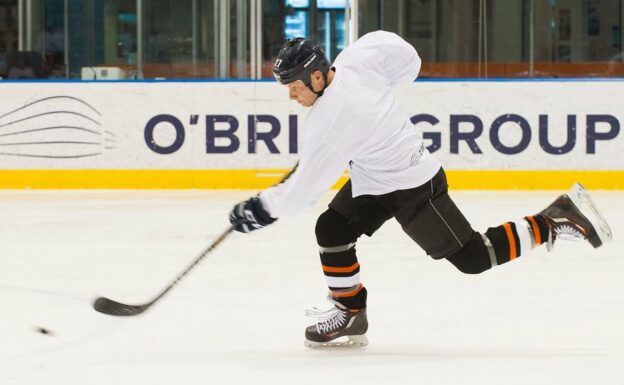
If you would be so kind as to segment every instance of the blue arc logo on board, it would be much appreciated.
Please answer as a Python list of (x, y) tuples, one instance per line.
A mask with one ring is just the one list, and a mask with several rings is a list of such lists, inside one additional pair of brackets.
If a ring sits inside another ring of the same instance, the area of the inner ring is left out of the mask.
[(0, 112), (0, 156), (31, 158), (60, 159), (72, 159), (94, 157), (101, 155), (104, 151), (114, 149), (118, 143), (116, 134), (102, 127), (101, 118), (101, 113), (91, 105), (82, 99), (65, 95), (58, 95), (38, 99), (5, 113)]

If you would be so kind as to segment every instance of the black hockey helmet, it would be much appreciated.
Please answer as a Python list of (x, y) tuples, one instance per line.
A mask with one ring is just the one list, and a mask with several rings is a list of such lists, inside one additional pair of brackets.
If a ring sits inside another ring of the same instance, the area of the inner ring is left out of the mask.
[(272, 70), (277, 81), (282, 84), (289, 84), (300, 79), (307, 87), (311, 89), (311, 85), (310, 74), (317, 70), (321, 71), (326, 80), (330, 67), (330, 63), (319, 43), (299, 37), (288, 40), (278, 54)]

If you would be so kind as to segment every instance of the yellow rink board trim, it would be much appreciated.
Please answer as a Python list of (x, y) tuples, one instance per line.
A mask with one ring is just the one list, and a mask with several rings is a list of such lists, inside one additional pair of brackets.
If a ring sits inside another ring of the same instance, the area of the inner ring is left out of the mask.
[[(0, 170), (0, 189), (7, 189), (192, 189), (261, 189), (275, 184), (288, 170)], [(578, 181), (590, 189), (624, 189), (624, 170), (604, 171), (538, 171), (532, 170), (520, 171), (490, 170), (484, 171), (446, 170), (450, 189), (553, 189), (557, 190), (568, 189), (572, 183)], [(344, 176), (333, 188), (340, 186), (348, 179)]]

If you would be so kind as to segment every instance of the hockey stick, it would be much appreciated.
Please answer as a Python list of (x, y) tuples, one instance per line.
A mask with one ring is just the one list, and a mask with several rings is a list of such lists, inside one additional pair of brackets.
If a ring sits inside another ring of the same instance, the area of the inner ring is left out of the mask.
[(150, 301), (141, 305), (130, 305), (118, 302), (105, 297), (98, 297), (93, 304), (93, 308), (97, 311), (106, 314), (116, 316), (132, 316), (140, 314), (148, 309), (166, 294), (175, 286), (207, 255), (226, 239), (229, 234), (234, 230), (235, 225), (231, 225), (209, 246), (202, 251), (185, 270), (181, 273), (163, 290), (154, 298)]
[[(231, 225), (209, 246), (202, 251), (185, 270), (176, 277), (169, 285), (150, 301), (144, 304), (138, 305), (130, 305), (118, 302), (105, 297), (98, 297), (93, 304), (93, 308), (97, 311), (106, 314), (116, 316), (132, 316), (140, 314), (148, 309), (165, 295), (185, 277), (200, 261), (226, 239), (229, 234), (234, 230), (236, 225)], [(277, 183), (278, 184), (282, 183), (290, 177), (298, 167), (298, 163)]]

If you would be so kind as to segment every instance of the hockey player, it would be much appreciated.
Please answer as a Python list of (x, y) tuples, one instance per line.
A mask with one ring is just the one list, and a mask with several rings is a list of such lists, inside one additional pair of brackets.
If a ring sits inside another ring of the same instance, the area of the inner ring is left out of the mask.
[(295, 214), (315, 203), (347, 169), (351, 179), (336, 195), (318, 219), (315, 229), (322, 267), (329, 289), (329, 299), (335, 306), (327, 312), (314, 312), (320, 321), (305, 330), (305, 346), (312, 347), (338, 344), (337, 338), (347, 336), (346, 346), (363, 346), (367, 344), (367, 292), (360, 279), (356, 248), (357, 239), (363, 234), (370, 236), (390, 218), (395, 218), (410, 237), (434, 259), (445, 259), (465, 274), (477, 274), (515, 259), (543, 243), (550, 249), (558, 238), (586, 239), (595, 248), (611, 238), (609, 227), (591, 201), (586, 191), (578, 184), (539, 213), (489, 228), (484, 234), (475, 231), (448, 195), (446, 176), (439, 162), (429, 153), (407, 114), (400, 110), (391, 92), (391, 88), (413, 81), (419, 73), (421, 61), (415, 49), (396, 34), (378, 31), (365, 35), (341, 52), (331, 66), (319, 45), (303, 38), (290, 39), (278, 54), (273, 70), (276, 80), (288, 88), (289, 98), (310, 109), (304, 125), (303, 143), (298, 166), (287, 180), (234, 207), (229, 217), (236, 230), (245, 233), (271, 224), (278, 218)]

